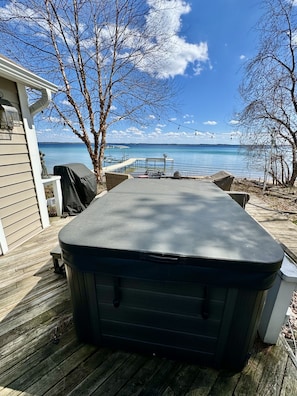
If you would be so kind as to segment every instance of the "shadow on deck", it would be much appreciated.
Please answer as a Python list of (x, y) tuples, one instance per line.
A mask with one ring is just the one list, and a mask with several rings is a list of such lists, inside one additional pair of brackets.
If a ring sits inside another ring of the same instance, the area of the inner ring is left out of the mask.
[(239, 373), (221, 371), (169, 359), (86, 345), (78, 342), (73, 328), (70, 299), (67, 283), (64, 277), (53, 272), (53, 265), (49, 252), (57, 243), (57, 233), (70, 219), (54, 219), (52, 226), (23, 245), (0, 259), (0, 296), (1, 300), (0, 313), (0, 354), (1, 358), (0, 373), (0, 395), (11, 395), (23, 393), (29, 395), (88, 395), (92, 394), (103, 395), (259, 395), (297, 395), (297, 370), (279, 338), (277, 346), (268, 346), (256, 341), (250, 358), (245, 368)]

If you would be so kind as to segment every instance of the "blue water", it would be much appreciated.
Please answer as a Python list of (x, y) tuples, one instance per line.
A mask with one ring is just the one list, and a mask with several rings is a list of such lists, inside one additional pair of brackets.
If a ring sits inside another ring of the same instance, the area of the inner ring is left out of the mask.
[[(163, 158), (164, 154), (174, 162), (167, 162), (167, 166), (166, 173), (173, 174), (174, 171), (179, 171), (184, 176), (192, 176), (190, 175), (204, 176), (213, 174), (221, 170), (225, 170), (231, 173), (236, 177), (259, 178), (263, 178), (263, 171), (249, 168), (247, 162), (246, 151), (244, 147), (236, 145), (175, 145), (153, 144), (125, 144), (121, 145), (113, 145), (105, 150), (105, 166), (111, 165), (115, 160), (118, 161), (130, 158)], [(79, 143), (75, 144), (71, 143), (39, 143), (39, 148), (45, 155), (45, 162), (49, 173), (53, 173), (53, 166), (76, 162), (85, 164), (88, 168), (92, 169), (91, 160), (84, 144)]]

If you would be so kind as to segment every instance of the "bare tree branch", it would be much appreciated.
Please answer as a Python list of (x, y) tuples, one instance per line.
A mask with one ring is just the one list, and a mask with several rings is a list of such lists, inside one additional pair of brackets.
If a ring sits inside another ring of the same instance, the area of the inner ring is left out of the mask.
[(100, 181), (102, 174), (104, 152), (109, 126), (121, 120), (129, 120), (142, 125), (149, 114), (160, 115), (171, 107), (173, 98), (172, 81), (160, 78), (148, 69), (148, 65), (155, 66), (166, 48), (166, 40), (170, 39), (162, 27), (162, 19), (156, 16), (155, 20), (159, 22), (159, 28), (155, 23), (154, 30), (146, 25), (146, 18), (148, 10), (147, 3), (140, 0), (20, 0), (8, 4), (0, 17), (0, 38), (3, 45), (2, 53), (19, 62), (33, 71), (55, 82), (60, 88), (54, 99), (51, 115), (57, 115), (60, 121), (65, 125), (85, 144), (91, 158), (94, 171)]
[(297, 97), (296, 74), (297, 26), (297, 5), (291, 0), (263, 0), (265, 13), (259, 23), (259, 46), (258, 53), (246, 65), (244, 78), (240, 88), (240, 92), (245, 105), (240, 115), (240, 120), (245, 132), (242, 139), (242, 143), (248, 143), (255, 150), (261, 147), (262, 153), (271, 150), (279, 154), (270, 156), (274, 160), (268, 165), (272, 168), (269, 171), (277, 183), (294, 185), (297, 175), (297, 164), (296, 160), (297, 140)]

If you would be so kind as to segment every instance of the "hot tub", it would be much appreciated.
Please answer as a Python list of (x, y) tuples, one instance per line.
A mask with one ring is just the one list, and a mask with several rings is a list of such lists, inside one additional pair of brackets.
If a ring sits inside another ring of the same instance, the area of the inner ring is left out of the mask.
[(239, 369), (245, 364), (255, 336), (267, 290), (272, 286), (283, 259), (283, 252), (279, 245), (225, 192), (209, 181), (162, 179), (128, 179), (92, 204), (60, 231), (59, 238), (71, 293), (74, 321), (78, 337), (84, 342), (151, 353), (190, 360), (209, 366)]

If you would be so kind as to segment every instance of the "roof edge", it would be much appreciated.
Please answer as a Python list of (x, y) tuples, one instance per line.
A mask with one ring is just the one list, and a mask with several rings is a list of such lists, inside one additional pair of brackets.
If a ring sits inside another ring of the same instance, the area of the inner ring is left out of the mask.
[(42, 78), (31, 72), (7, 58), (0, 54), (0, 76), (8, 79), (12, 81), (21, 83), (29, 87), (38, 89), (42, 88), (44, 89), (48, 89), (52, 92), (58, 92), (58, 87), (54, 84)]

